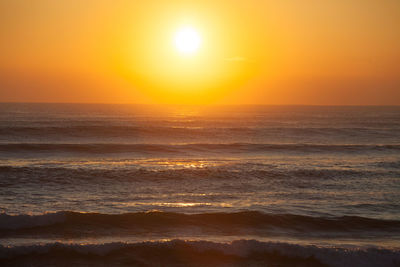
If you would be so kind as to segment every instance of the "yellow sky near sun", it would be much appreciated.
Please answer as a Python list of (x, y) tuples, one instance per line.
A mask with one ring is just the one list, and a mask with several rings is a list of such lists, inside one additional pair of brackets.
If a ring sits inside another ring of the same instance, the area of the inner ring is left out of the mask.
[[(272, 1), (250, 0), (181, 1), (75, 0), (15, 0), (11, 1), (3, 0), (0, 4), (0, 101), (46, 102), (178, 103), (211, 104), (215, 103), (230, 104), (400, 104), (400, 2), (396, 0), (298, 0)], [(201, 45), (196, 53), (189, 55), (181, 55), (174, 45), (174, 36), (179, 29), (186, 26), (194, 28), (201, 37)]]

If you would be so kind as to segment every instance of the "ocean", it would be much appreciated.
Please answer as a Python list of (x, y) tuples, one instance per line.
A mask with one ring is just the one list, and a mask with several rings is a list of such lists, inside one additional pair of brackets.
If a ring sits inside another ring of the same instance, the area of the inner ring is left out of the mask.
[(400, 266), (400, 106), (167, 106), (87, 104), (33, 104), (1, 103), (0, 109), (0, 266), (151, 266)]

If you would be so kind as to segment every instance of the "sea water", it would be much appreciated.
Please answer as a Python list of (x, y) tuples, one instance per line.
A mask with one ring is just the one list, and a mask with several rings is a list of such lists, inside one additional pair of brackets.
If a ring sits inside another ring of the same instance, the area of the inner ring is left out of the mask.
[[(66, 262), (80, 260), (82, 265), (116, 263), (131, 265), (178, 265), (200, 260), (216, 253), (227, 256), (214, 259), (216, 265), (235, 263), (234, 259), (250, 264), (267, 263), (277, 252), (281, 263), (293, 258), (304, 266), (400, 266), (400, 107), (378, 106), (169, 106), (78, 104), (20, 104), (2, 103), (0, 110), (0, 263), (17, 265), (21, 259), (42, 265), (52, 263), (57, 255), (71, 255)], [(149, 250), (164, 256), (177, 251), (193, 256), (189, 259), (177, 256), (158, 263), (146, 254)], [(266, 259), (256, 257), (261, 253)]]

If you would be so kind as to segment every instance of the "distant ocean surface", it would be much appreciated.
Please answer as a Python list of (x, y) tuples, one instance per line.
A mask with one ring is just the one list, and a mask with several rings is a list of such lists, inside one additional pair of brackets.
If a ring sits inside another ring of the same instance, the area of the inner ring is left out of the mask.
[(1, 103), (0, 109), (0, 266), (190, 266), (400, 266), (400, 107), (358, 106), (229, 106), (220, 107), (63, 104), (17, 104)]

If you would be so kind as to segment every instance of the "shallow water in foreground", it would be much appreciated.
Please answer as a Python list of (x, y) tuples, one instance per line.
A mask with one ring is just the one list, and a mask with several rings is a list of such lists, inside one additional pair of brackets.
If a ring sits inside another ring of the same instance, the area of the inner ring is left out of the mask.
[[(400, 266), (400, 107), (314, 107), (309, 106), (165, 107), (118, 105), (28, 104), (0, 104), (0, 207), (4, 213), (0, 215), (0, 263), (18, 266), (23, 263), (64, 265), (75, 264), (99, 266), (116, 265), (161, 265), (150, 253), (159, 254), (159, 260), (170, 265), (264, 265), (278, 262), (285, 266), (293, 266), (294, 261), (304, 266)], [(67, 254), (69, 261), (63, 262)]]

